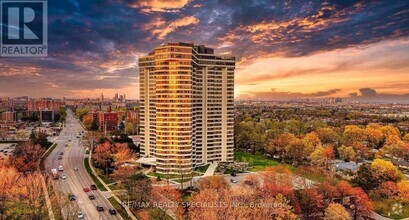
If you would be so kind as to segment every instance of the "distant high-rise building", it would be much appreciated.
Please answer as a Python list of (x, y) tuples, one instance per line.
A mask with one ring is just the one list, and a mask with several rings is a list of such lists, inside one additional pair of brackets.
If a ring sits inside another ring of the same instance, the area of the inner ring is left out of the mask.
[(141, 154), (147, 157), (156, 157), (156, 169), (158, 173), (189, 173), (196, 165), (221, 161), (233, 161), (234, 111), (234, 80), (235, 58), (215, 55), (213, 49), (204, 46), (187, 43), (170, 43), (157, 47), (154, 51), (139, 59), (140, 74), (141, 124)]

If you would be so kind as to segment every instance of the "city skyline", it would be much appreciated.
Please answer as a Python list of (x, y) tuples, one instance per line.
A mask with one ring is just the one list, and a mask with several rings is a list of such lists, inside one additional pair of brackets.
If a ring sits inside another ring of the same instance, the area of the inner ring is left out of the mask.
[(238, 3), (227, 1), (137, 1), (105, 1), (98, 3), (92, 1), (82, 2), (73, 0), (63, 2), (49, 1), (49, 56), (44, 58), (0, 58), (0, 96), (12, 96), (29, 95), (33, 97), (74, 97), (78, 98), (97, 97), (102, 93), (107, 97), (112, 97), (115, 93), (126, 94), (132, 99), (139, 99), (138, 68), (137, 61), (140, 56), (150, 51), (157, 45), (168, 42), (193, 42), (214, 48), (217, 54), (234, 54), (237, 58), (235, 99), (283, 99), (357, 96), (361, 100), (401, 102), (409, 99), (409, 30), (407, 26), (409, 3), (402, 1), (380, 1), (376, 2), (354, 1), (278, 1), (270, 2), (246, 1)]

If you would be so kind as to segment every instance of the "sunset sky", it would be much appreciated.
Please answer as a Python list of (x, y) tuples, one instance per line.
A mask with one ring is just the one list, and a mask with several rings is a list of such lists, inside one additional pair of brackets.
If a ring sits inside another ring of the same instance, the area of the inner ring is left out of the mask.
[(354, 96), (378, 100), (401, 101), (409, 100), (409, 0), (360, 1), (340, 0), (285, 0), (281, 1), (219, 0), (200, 1), (194, 0), (48, 0), (49, 15), (48, 22), (49, 55), (45, 58), (0, 58), (0, 96), (12, 96), (27, 95), (33, 97), (99, 97), (101, 93), (110, 98), (116, 93), (125, 94), (131, 98), (138, 98), (138, 57), (150, 51), (155, 47), (166, 42), (193, 42), (214, 48), (217, 54), (235, 55), (237, 61), (235, 81), (236, 99), (290, 99), (296, 97), (339, 97)]

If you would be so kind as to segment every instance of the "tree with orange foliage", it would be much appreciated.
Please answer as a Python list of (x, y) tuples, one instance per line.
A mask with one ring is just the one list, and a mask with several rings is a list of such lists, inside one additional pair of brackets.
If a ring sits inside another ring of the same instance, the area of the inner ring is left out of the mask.
[(304, 147), (305, 155), (309, 156), (317, 147), (321, 146), (321, 141), (318, 136), (315, 132), (311, 132), (307, 134), (306, 134), (302, 140)]
[(391, 181), (386, 181), (388, 182), (383, 182), (379, 185), (377, 189), (373, 190), (373, 192), (371, 192), (377, 196), (375, 197), (387, 198), (385, 199), (391, 198), (393, 198), (392, 199), (397, 197), (399, 192), (398, 191), (398, 187), (396, 183)]
[(201, 179), (197, 181), (198, 188), (201, 190), (210, 189), (222, 190), (228, 188), (229, 185), (228, 184), (223, 176), (210, 176), (202, 178)]
[(384, 135), (381, 129), (381, 126), (380, 126), (376, 124), (368, 124), (364, 130), (368, 145), (371, 148), (375, 148), (377, 149), (381, 147), (384, 137)]
[(354, 217), (352, 218), (357, 219), (358, 216), (368, 216), (370, 215), (372, 210), (373, 210), (373, 206), (371, 201), (367, 194), (359, 187), (357, 187), (352, 189), (351, 196), (356, 199), (355, 200), (354, 202), (355, 204), (351, 207), (353, 211)]
[[(406, 143), (400, 140), (401, 139), (393, 135), (393, 138), (389, 138), (386, 140), (388, 140), (384, 147), (382, 147), (382, 149), (385, 154), (389, 154), (390, 157), (394, 157), (401, 158), (409, 157), (409, 144)], [(391, 139), (397, 139), (392, 141), (391, 140)]]
[(352, 147), (354, 150), (356, 157), (357, 161), (361, 160), (359, 159), (364, 159), (369, 157), (370, 155), (369, 150), (370, 152), (370, 148), (367, 147), (364, 143), (360, 142), (353, 144)]
[(293, 134), (287, 133), (282, 133), (284, 134), (280, 134), (276, 139), (272, 139), (269, 143), (268, 147), (266, 149), (267, 152), (271, 154), (279, 155), (283, 162), (287, 152), (286, 149), (287, 145), (288, 146), (290, 142), (296, 139), (296, 138)]
[(324, 220), (350, 220), (352, 219), (348, 212), (347, 211), (341, 204), (336, 203), (332, 203), (325, 209)]
[(332, 147), (323, 147), (319, 146), (310, 154), (308, 158), (311, 162), (313, 164), (322, 167), (328, 167), (329, 164), (332, 158), (334, 158), (334, 152)]
[(28, 172), (28, 171), (32, 172), (38, 169), (39, 169), (39, 162), (42, 155), (44, 154), (45, 150), (39, 144), (35, 145), (29, 142), (24, 142), (24, 143), (17, 145), (12, 156), (8, 158), (8, 164), (9, 164), (15, 167), (20, 172)]
[(113, 159), (112, 153), (113, 155), (113, 150), (111, 145), (108, 141), (95, 147), (94, 151), (92, 155), (92, 158), (98, 166), (106, 168), (105, 169), (105, 174), (108, 175), (108, 169)]
[(355, 125), (346, 125), (342, 137), (344, 145), (351, 146), (358, 143), (362, 143), (366, 138), (364, 130), (359, 127)]
[(310, 151), (305, 149), (303, 141), (297, 138), (288, 143), (285, 149), (286, 151), (286, 155), (290, 158), (291, 158), (294, 164), (298, 164), (302, 162), (307, 156), (309, 155), (305, 153)]
[(123, 144), (117, 143), (115, 145), (114, 153), (115, 151), (114, 158), (115, 162), (118, 164), (120, 164), (131, 159), (135, 157), (135, 153), (128, 147), (127, 143), (121, 143)]
[(317, 134), (319, 138), (323, 144), (329, 144), (333, 145), (337, 143), (338, 142), (340, 138), (338, 134), (331, 128), (329, 127), (325, 127), (327, 128), (321, 128), (317, 130), (316, 131)]
[(399, 200), (406, 204), (409, 204), (409, 182), (403, 180), (397, 183), (398, 194), (398, 198), (401, 199)]
[(137, 172), (138, 172), (138, 168), (130, 166), (117, 166), (114, 171), (111, 175), (112, 180), (113, 179), (120, 185), (125, 182), (127, 181), (128, 177)]
[(389, 136), (395, 136), (399, 137), (400, 135), (398, 128), (388, 125), (384, 126), (382, 126), (381, 129), (383, 133), (385, 138), (387, 138)]
[(47, 209), (44, 209), (45, 205), (46, 207), (43, 190), (43, 179), (42, 174), (36, 173), (25, 175), (22, 174), (12, 167), (7, 168), (3, 166), (0, 170), (0, 219), (44, 219), (47, 215)]
[(300, 209), (297, 197), (296, 197), (294, 188), (293, 187), (293, 176), (291, 172), (287, 168), (280, 166), (275, 167), (267, 167), (265, 171), (262, 174), (262, 182), (261, 186), (257, 190), (258, 196), (264, 198), (272, 198), (280, 194), (284, 195), (290, 202), (290, 204), (293, 208), (295, 213), (300, 213)]
[(260, 195), (254, 193), (255, 191), (249, 188), (243, 188), (241, 185), (236, 187), (219, 190), (207, 188), (192, 196), (189, 204), (188, 215), (189, 219), (196, 220), (207, 220), (230, 219), (267, 219), (294, 220), (298, 218), (294, 213), (289, 201), (284, 195), (278, 194), (272, 197), (260, 197)]
[(161, 211), (157, 212), (155, 218), (156, 219), (166, 219), (167, 212), (171, 212), (172, 213), (176, 216), (180, 218), (182, 218), (183, 213), (183, 209), (181, 205), (182, 201), (182, 195), (180, 191), (171, 186), (154, 186), (151, 192), (151, 201), (158, 204), (163, 204), (161, 205), (163, 206), (159, 207)]
[(409, 144), (409, 133), (407, 133), (402, 139), (403, 141)]
[(94, 118), (93, 115), (88, 114), (84, 116), (82, 122), (82, 123), (85, 127), (88, 130), (92, 130), (94, 122)]
[(297, 194), (301, 209), (303, 216), (308, 219), (313, 217), (315, 215), (324, 212), (325, 208), (324, 204), (323, 195), (320, 194), (316, 188), (309, 188), (307, 189), (303, 189), (297, 192)]
[(81, 144), (87, 148), (91, 150), (93, 150), (94, 147), (101, 143), (103, 142), (101, 141), (105, 138), (103, 134), (103, 133), (95, 131), (88, 131), (90, 132), (86, 132), (81, 140)]
[(230, 203), (230, 190), (227, 188), (222, 188), (216, 189), (207, 187), (203, 189), (197, 194), (193, 195), (190, 200), (190, 204), (188, 213), (188, 217), (193, 220), (212, 220), (225, 219), (229, 219), (231, 215), (226, 209)]
[(281, 194), (279, 194), (275, 196), (276, 197), (266, 199), (262, 199), (257, 202), (260, 204), (274, 204), (273, 208), (268, 206), (264, 207), (263, 206), (255, 208), (252, 210), (252, 217), (254, 218), (241, 218), (244, 219), (266, 219), (289, 220), (293, 220), (298, 219), (297, 215), (293, 213), (293, 208), (290, 204), (290, 202), (286, 197)]

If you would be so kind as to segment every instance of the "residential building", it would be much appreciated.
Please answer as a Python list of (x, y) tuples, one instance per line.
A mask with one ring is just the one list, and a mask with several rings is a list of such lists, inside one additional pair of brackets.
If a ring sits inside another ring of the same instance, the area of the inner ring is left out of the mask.
[(60, 111), (61, 107), (62, 107), (66, 104), (65, 103), (57, 100), (47, 99), (36, 99), (32, 100), (29, 100), (27, 103), (27, 110), (31, 112), (37, 111), (46, 110)]
[(98, 123), (97, 123), (100, 130), (108, 132), (111, 131), (116, 130), (118, 126), (118, 115), (116, 112), (112, 112), (110, 111), (106, 112), (100, 111), (102, 112), (98, 112)]
[(17, 122), (18, 118), (17, 115), (18, 115), (16, 111), (7, 111), (2, 113), (2, 118), (1, 116), (2, 121), (7, 122)]
[(140, 85), (141, 147), (141, 156), (156, 158), (156, 169), (158, 173), (190, 173), (195, 166), (202, 164), (223, 161), (233, 161), (234, 83), (235, 57), (215, 56), (213, 49), (200, 45), (195, 45), (191, 43), (170, 43), (158, 47), (147, 55), (139, 58), (140, 76)]

